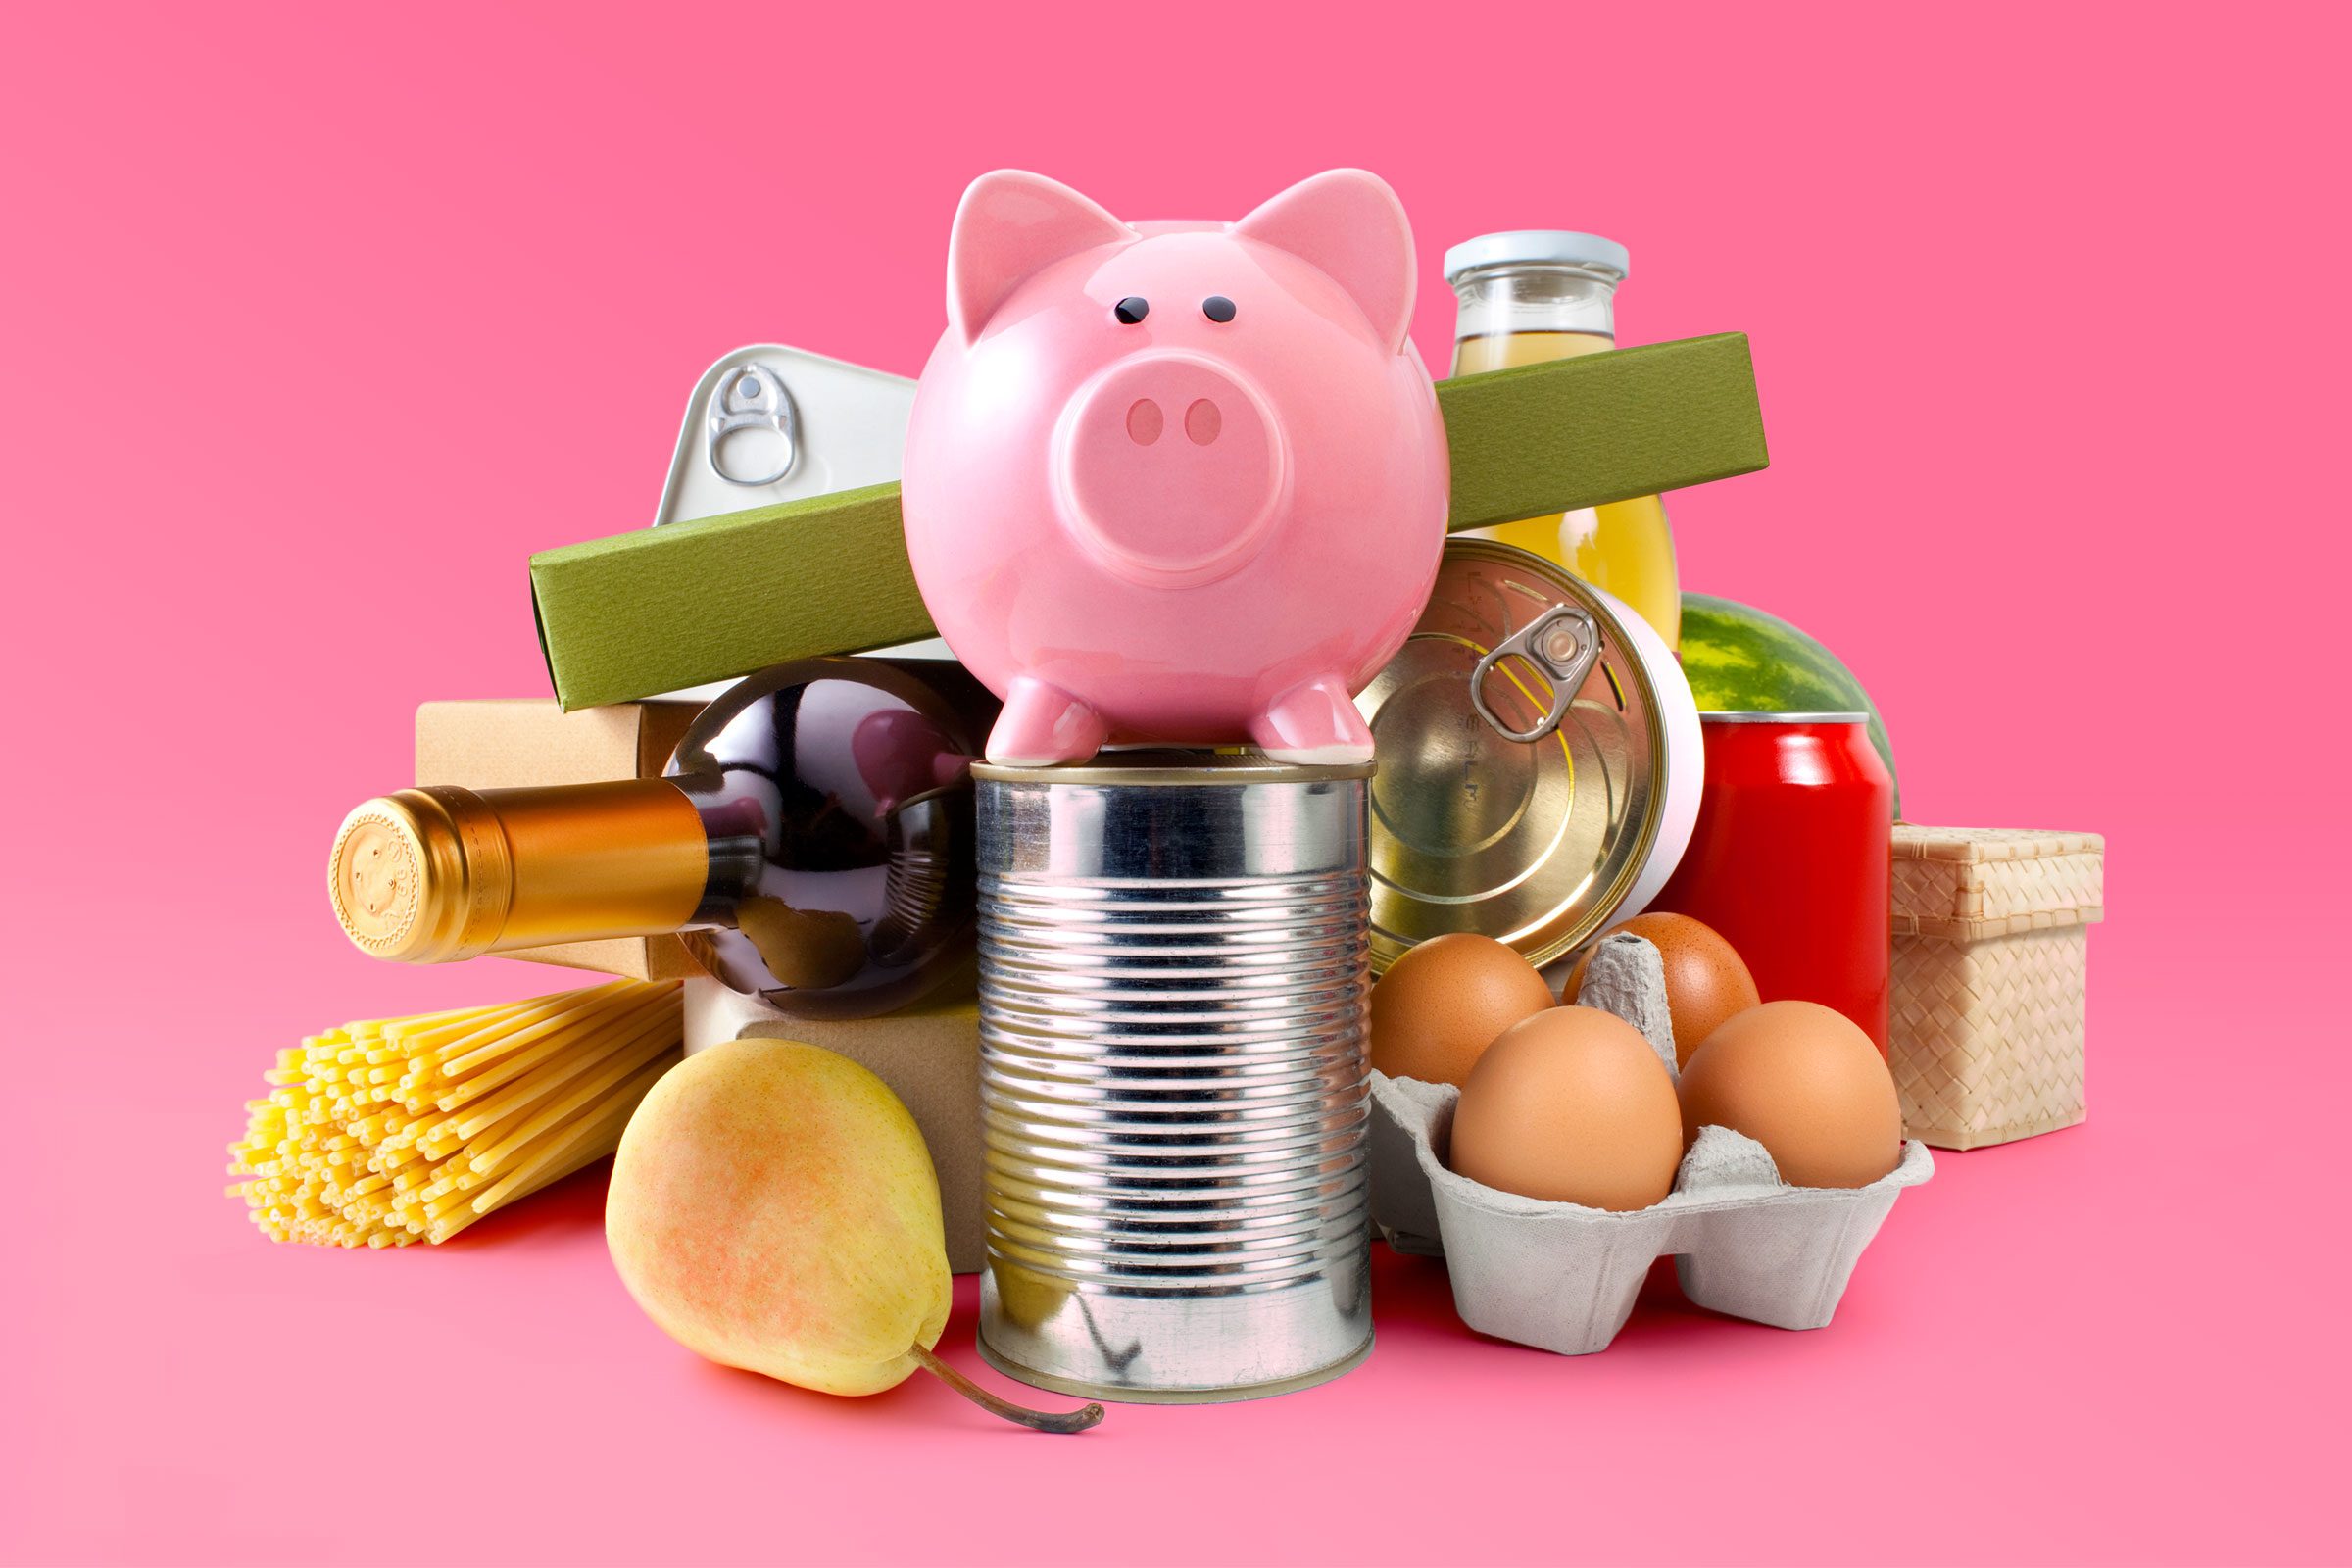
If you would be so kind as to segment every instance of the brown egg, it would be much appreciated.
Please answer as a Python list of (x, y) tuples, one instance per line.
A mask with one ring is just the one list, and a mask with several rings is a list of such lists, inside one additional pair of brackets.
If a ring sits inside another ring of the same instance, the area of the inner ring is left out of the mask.
[(1561, 1006), (1543, 1011), (1511, 1027), (1490, 1046), (1462, 1088), (1452, 1126), (1449, 1163), (1456, 1172), (1488, 1187), (1528, 1197), (1612, 1210), (1644, 1209), (1669, 1195), (1684, 1150), (1674, 1085), (1658, 1055), (1639, 1031), (1610, 1013), (1580, 1006)]
[(1902, 1121), (1898, 1097), (1888, 1069), (1866, 1032), (1833, 1008), (1805, 1001), (1779, 1001), (1750, 1008), (1726, 1021), (1690, 1055), (1681, 1074), (1682, 1122), (1686, 1144), (1705, 1125), (1725, 1126), (1756, 1140), (1771, 1153), (1785, 1181), (1802, 1187), (1848, 1188), (1865, 1186), (1891, 1172), (1901, 1156)]
[[(1670, 1016), (1679, 1064), (1687, 1064), (1695, 1049), (1728, 1017), (1757, 1005), (1761, 999), (1749, 969), (1732, 945), (1711, 927), (1687, 915), (1658, 911), (1633, 916), (1602, 935), (1623, 931), (1647, 939), (1658, 949), (1664, 971)], [(1577, 996), (1590, 960), (1590, 946), (1563, 987), (1563, 998), (1572, 1003)]]
[(1528, 960), (1501, 942), (1476, 933), (1452, 933), (1423, 941), (1400, 956), (1371, 989), (1369, 1026), (1371, 1065), (1392, 1077), (1461, 1086), (1484, 1051), (1503, 1030), (1555, 1003), (1547, 982)]

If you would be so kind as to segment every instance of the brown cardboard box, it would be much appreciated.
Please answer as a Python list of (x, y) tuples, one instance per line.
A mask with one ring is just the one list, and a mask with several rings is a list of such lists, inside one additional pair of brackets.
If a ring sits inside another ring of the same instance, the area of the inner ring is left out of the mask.
[[(416, 734), (416, 783), (480, 789), (501, 789), (597, 782), (659, 775), (702, 705), (693, 702), (659, 700), (620, 704), (565, 713), (553, 699), (427, 702), (417, 709)], [(675, 936), (560, 944), (509, 953), (505, 956), (640, 979), (681, 978), (702, 973)]]
[(743, 1037), (795, 1040), (844, 1054), (874, 1073), (906, 1104), (924, 1138), (939, 1181), (950, 1267), (956, 1273), (978, 1272), (985, 1259), (986, 1222), (979, 1098), (979, 1033), (977, 1002), (971, 998), (922, 1004), (878, 1018), (852, 1020), (815, 1020), (791, 1016), (707, 977), (688, 979), (684, 991), (684, 1032), (686, 1052)]

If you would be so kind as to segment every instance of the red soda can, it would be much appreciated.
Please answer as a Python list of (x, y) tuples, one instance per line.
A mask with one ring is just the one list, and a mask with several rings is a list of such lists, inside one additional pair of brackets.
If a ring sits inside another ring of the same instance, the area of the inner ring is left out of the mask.
[(1744, 958), (1763, 1001), (1808, 1000), (1840, 1011), (1868, 1033), (1885, 1055), (1888, 1039), (1892, 778), (1867, 736), (1868, 714), (1702, 711), (1706, 774), (1695, 828), (1678, 868), (1649, 907), (1689, 915), (1716, 929)]

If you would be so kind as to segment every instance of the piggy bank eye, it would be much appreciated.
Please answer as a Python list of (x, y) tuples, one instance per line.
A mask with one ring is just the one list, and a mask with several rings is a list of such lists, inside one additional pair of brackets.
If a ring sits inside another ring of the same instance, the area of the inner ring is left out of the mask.
[(1114, 308), (1114, 315), (1117, 320), (1125, 324), (1137, 324), (1146, 318), (1150, 309), (1148, 301), (1140, 297), (1127, 297), (1119, 300)]
[(1211, 321), (1221, 323), (1230, 321), (1236, 317), (1237, 307), (1233, 301), (1223, 296), (1209, 296), (1202, 304), (1203, 313)]

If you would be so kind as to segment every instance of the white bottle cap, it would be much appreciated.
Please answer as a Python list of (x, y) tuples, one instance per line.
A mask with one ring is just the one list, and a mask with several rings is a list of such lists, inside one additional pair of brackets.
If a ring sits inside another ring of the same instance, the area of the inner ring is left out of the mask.
[(1630, 255), (1626, 247), (1602, 236), (1577, 231), (1553, 230), (1515, 230), (1481, 235), (1448, 248), (1443, 259), (1444, 276), (1449, 285), (1468, 270), (1501, 265), (1565, 265), (1613, 274), (1620, 283), (1630, 274)]

